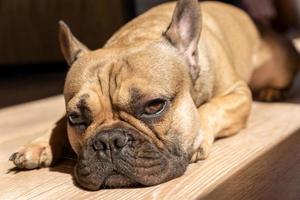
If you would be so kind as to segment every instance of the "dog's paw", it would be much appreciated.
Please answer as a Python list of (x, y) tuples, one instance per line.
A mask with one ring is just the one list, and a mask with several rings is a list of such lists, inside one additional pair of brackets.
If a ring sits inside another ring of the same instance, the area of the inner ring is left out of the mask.
[(198, 149), (192, 156), (190, 162), (192, 163), (196, 162), (200, 160), (205, 160), (209, 155), (211, 151), (212, 147), (212, 142), (208, 141), (204, 141)]
[(33, 169), (43, 167), (49, 167), (52, 161), (52, 153), (49, 144), (40, 142), (35, 142), (37, 143), (32, 143), (24, 147), (23, 147), (18, 151), (12, 154), (9, 159), (11, 161), (15, 164), (17, 168), (24, 169)]
[(278, 101), (284, 99), (284, 95), (282, 90), (277, 89), (273, 88), (266, 88), (259, 92), (258, 96), (258, 100), (267, 102), (271, 102)]

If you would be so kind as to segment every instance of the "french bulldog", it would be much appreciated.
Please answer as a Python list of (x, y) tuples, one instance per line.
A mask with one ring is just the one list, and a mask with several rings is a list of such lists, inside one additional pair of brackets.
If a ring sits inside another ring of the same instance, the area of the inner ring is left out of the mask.
[(232, 135), (237, 133), (246, 126), (252, 103), (252, 93), (262, 100), (270, 101), (280, 99), (283, 92), (292, 84), (294, 76), (299, 66), (298, 54), (290, 42), (269, 31), (259, 30), (246, 13), (233, 6), (218, 2), (206, 2), (200, 3), (196, 0), (180, 0), (176, 3), (167, 3), (153, 8), (125, 25), (110, 38), (103, 48), (92, 51), (76, 39), (64, 22), (59, 22), (60, 31), (59, 35), (61, 50), (70, 68), (65, 81), (64, 92), (66, 114), (52, 129), (36, 140), (20, 149), (9, 158), (19, 169), (30, 169), (52, 166), (63, 156), (70, 145), (78, 157), (74, 172), (77, 182), (84, 188), (91, 190), (110, 187), (130, 187), (139, 185), (148, 186), (159, 184), (181, 176), (189, 164), (207, 158), (215, 139)]

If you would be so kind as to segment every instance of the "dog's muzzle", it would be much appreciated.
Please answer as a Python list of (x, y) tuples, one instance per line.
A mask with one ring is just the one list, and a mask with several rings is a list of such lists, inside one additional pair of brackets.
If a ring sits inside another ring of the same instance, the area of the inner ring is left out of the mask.
[(77, 164), (75, 168), (75, 178), (81, 186), (90, 190), (96, 190), (107, 187), (129, 187), (139, 185), (155, 185), (170, 180), (183, 174), (188, 164), (188, 160), (186, 155), (181, 149), (179, 144), (172, 142), (163, 149), (157, 148), (151, 140), (144, 135), (131, 128), (114, 128), (112, 129), (100, 131), (87, 141), (80, 155), (79, 155)]

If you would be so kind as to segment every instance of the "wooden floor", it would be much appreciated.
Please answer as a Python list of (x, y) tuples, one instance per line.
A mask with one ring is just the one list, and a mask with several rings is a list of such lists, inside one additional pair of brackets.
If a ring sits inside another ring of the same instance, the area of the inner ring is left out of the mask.
[(300, 90), (294, 89), (291, 93), (289, 102), (283, 103), (254, 103), (248, 127), (239, 134), (235, 136), (217, 141), (214, 146), (212, 154), (208, 159), (195, 164), (191, 164), (185, 174), (181, 177), (158, 186), (141, 188), (125, 189), (108, 189), (95, 192), (86, 191), (76, 186), (73, 181), (72, 174), (74, 161), (66, 160), (57, 166), (49, 169), (42, 169), (30, 171), (15, 171), (12, 163), (8, 162), (8, 156), (21, 145), (30, 141), (46, 130), (48, 126), (64, 113), (64, 102), (62, 96), (58, 96), (34, 102), (7, 108), (0, 110), (0, 200), (15, 199), (97, 199), (160, 199), (174, 200), (197, 199), (267, 199), (300, 200)]

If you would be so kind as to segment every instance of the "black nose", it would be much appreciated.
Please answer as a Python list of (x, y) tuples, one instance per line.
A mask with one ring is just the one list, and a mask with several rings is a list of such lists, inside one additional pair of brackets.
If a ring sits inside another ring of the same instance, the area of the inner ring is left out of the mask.
[(94, 139), (93, 146), (94, 150), (97, 151), (104, 151), (109, 150), (111, 151), (120, 150), (127, 145), (128, 141), (128, 139), (126, 135), (123, 131), (119, 130), (115, 130), (113, 131), (107, 131), (98, 133)]

